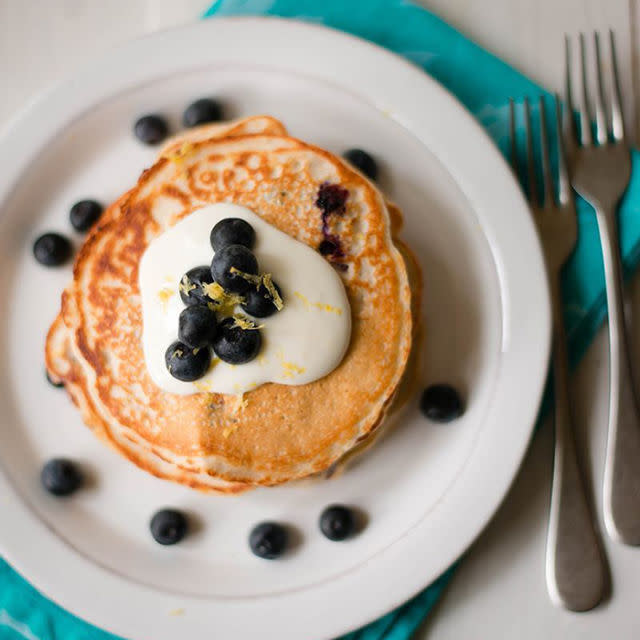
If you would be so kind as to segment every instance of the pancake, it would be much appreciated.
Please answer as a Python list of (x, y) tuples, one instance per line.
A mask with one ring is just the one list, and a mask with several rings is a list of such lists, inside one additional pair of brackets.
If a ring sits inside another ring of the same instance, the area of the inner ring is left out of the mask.
[(189, 129), (168, 139), (161, 148), (159, 157), (170, 157), (175, 154), (180, 154), (183, 145), (216, 138), (253, 134), (286, 135), (287, 131), (283, 124), (276, 119), (270, 116), (263, 115), (250, 117), (226, 122), (206, 124)]
[[(51, 328), (47, 342), (47, 366), (53, 379), (63, 381), (90, 427), (111, 445), (150, 473), (202, 489), (236, 493), (252, 486), (278, 484), (323, 472), (372, 435), (383, 421), (405, 371), (412, 341), (411, 294), (405, 262), (392, 240), (390, 211), (376, 187), (362, 175), (328, 152), (280, 133), (276, 135), (250, 134), (175, 142), (167, 148), (169, 156), (179, 151), (178, 157), (162, 157), (107, 213), (79, 253), (74, 270), (74, 282), (64, 294), (62, 312)], [(350, 348), (338, 368), (320, 380), (299, 387), (269, 383), (245, 394), (244, 398), (204, 393), (181, 397), (161, 391), (148, 377), (140, 344), (141, 314), (137, 277), (138, 260), (151, 240), (195, 209), (207, 203), (231, 201), (251, 209), (269, 223), (316, 249), (322, 240), (321, 213), (316, 204), (318, 190), (323, 183), (339, 185), (349, 193), (343, 214), (331, 216), (331, 233), (339, 238), (345, 256), (335, 258), (351, 304), (353, 327)], [(396, 227), (402, 220), (396, 209)]]
[[(188, 151), (192, 143), (202, 140), (239, 136), (253, 134), (286, 135), (287, 131), (283, 124), (271, 116), (252, 116), (250, 117), (219, 123), (206, 124), (189, 129), (169, 138), (161, 148), (159, 154), (159, 158), (165, 158), (179, 164), (182, 154)], [(89, 235), (93, 234), (112, 219), (120, 214), (122, 205), (128, 197), (130, 192), (126, 192), (103, 212), (97, 225), (92, 228)]]

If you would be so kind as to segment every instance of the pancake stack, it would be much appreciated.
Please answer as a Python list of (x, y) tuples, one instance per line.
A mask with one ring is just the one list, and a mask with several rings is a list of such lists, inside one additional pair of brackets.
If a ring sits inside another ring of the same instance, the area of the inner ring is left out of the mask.
[[(374, 441), (394, 404), (401, 396), (401, 382), (411, 374), (408, 364), (419, 326), (420, 274), (413, 256), (397, 236), (403, 221), (400, 213), (367, 178), (343, 160), (322, 149), (288, 136), (283, 124), (265, 115), (228, 123), (202, 126), (167, 142), (154, 165), (142, 174), (136, 185), (110, 206), (90, 233), (76, 259), (72, 281), (63, 294), (61, 309), (50, 330), (46, 342), (46, 365), (51, 379), (64, 384), (86, 423), (96, 435), (140, 467), (157, 476), (206, 491), (235, 494), (257, 486), (276, 485), (327, 472)], [(142, 315), (138, 276), (139, 261), (150, 241), (203, 205), (227, 201), (247, 207), (268, 223), (321, 252), (339, 272), (347, 293), (352, 315), (351, 343), (341, 363), (326, 377), (298, 387), (269, 382), (240, 396), (203, 392), (185, 396), (168, 393), (155, 385), (147, 373), (142, 347)]]

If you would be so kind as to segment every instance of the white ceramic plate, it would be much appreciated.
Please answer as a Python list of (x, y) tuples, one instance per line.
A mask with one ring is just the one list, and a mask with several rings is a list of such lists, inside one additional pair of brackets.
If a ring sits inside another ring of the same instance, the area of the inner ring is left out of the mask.
[[(0, 423), (0, 553), (45, 594), (89, 622), (134, 640), (196, 637), (310, 639), (331, 638), (368, 622), (409, 598), (438, 576), (467, 548), (493, 515), (513, 479), (529, 441), (545, 378), (549, 343), (549, 307), (540, 248), (522, 196), (500, 154), (470, 115), (444, 90), (420, 70), (378, 47), (327, 29), (274, 19), (215, 19), (135, 41), (103, 58), (26, 109), (8, 128), (0, 144), (0, 296), (5, 302), (1, 320)], [(430, 424), (420, 415), (414, 398), (400, 427), (352, 470), (336, 480), (305, 486), (256, 491), (234, 498), (205, 496), (147, 475), (96, 442), (63, 392), (49, 387), (43, 378), (43, 340), (71, 271), (38, 267), (30, 253), (34, 236), (50, 228), (70, 234), (67, 211), (75, 200), (91, 196), (108, 203), (133, 184), (140, 170), (151, 163), (155, 152), (138, 144), (131, 134), (133, 119), (146, 112), (163, 111), (177, 129), (183, 107), (204, 94), (224, 97), (232, 116), (266, 113), (282, 118), (293, 134), (339, 153), (348, 147), (363, 146), (382, 160), (381, 186), (406, 212), (405, 237), (421, 259), (425, 277), (424, 383), (449, 380), (463, 390), (468, 406), (463, 418), (447, 425)], [(84, 462), (93, 479), (91, 486), (67, 501), (51, 498), (38, 486), (41, 463), (56, 454)], [(259, 560), (248, 551), (247, 535), (252, 524), (267, 518), (289, 522), (299, 533), (295, 550), (276, 563)], [(345, 543), (330, 543), (317, 530), (318, 513), (331, 501), (355, 505), (368, 515), (368, 524), (360, 535)], [(151, 513), (168, 504), (191, 512), (199, 523), (196, 533), (176, 547), (163, 548), (153, 542), (147, 528)]]

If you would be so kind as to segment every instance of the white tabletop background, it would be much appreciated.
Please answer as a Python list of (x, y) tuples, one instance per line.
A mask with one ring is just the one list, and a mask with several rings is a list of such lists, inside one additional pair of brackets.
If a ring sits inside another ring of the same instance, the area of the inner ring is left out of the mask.
[[(419, 632), (416, 639), (457, 640), (508, 638), (527, 640), (580, 638), (625, 640), (640, 637), (640, 550), (605, 541), (612, 577), (611, 596), (597, 610), (584, 614), (570, 614), (551, 605), (546, 594), (543, 566), (552, 459), (552, 435), (548, 423), (534, 439), (519, 476), (495, 518), (467, 554), (443, 598)], [(118, 43), (151, 31), (195, 20), (211, 0), (0, 0), (0, 127), (39, 91)], [(561, 90), (562, 34), (611, 28), (616, 31), (629, 122), (636, 122), (633, 107), (639, 96), (640, 0), (421, 0), (423, 4), (478, 42), (550, 89)], [(596, 505), (600, 511), (607, 403), (607, 337), (602, 330), (574, 376), (573, 389), (581, 442), (593, 483)], [(630, 300), (636, 318), (640, 318), (640, 278), (634, 278)], [(636, 343), (640, 343), (640, 320), (634, 321)]]

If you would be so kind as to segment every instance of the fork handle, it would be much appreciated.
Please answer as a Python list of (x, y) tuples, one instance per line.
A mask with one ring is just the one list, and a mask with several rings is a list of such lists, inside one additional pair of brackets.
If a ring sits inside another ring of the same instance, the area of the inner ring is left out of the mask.
[(634, 545), (640, 545), (640, 415), (630, 356), (630, 341), (627, 335), (624, 306), (623, 279), (618, 237), (616, 206), (596, 208), (597, 218), (603, 254), (609, 322), (609, 400), (608, 433), (603, 489), (604, 518), (606, 527), (611, 537), (623, 543)]
[(583, 479), (577, 458), (574, 432), (571, 416), (568, 365), (564, 321), (562, 316), (561, 293), (559, 279), (554, 275), (550, 286), (552, 297), (553, 319), (553, 361), (555, 446), (550, 515), (548, 529), (546, 555), (546, 577), (549, 594), (554, 602), (575, 611), (586, 611), (596, 606), (604, 596), (606, 568), (586, 495)]

